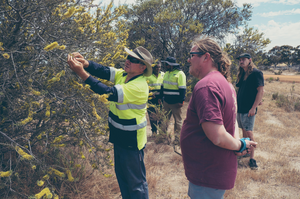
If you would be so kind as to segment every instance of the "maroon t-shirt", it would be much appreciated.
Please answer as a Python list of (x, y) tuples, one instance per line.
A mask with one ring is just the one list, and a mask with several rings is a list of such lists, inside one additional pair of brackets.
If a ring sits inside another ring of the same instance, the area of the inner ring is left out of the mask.
[(187, 112), (187, 116), (182, 126), (180, 141), (186, 177), (189, 181), (195, 185), (225, 190), (233, 188), (236, 177), (237, 169), (237, 158), (233, 151), (222, 148), (215, 145), (208, 139), (203, 130), (201, 124), (204, 122), (212, 122), (223, 125), (229, 134), (234, 135), (236, 118), (236, 94), (233, 87), (224, 77), (219, 71), (213, 71), (208, 74), (195, 85)]

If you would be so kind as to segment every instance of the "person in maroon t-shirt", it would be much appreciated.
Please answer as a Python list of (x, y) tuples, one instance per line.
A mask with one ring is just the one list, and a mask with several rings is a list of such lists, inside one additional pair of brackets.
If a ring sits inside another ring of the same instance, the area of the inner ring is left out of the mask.
[(236, 119), (236, 94), (233, 86), (228, 81), (231, 62), (226, 53), (222, 51), (218, 43), (209, 37), (199, 37), (193, 41), (189, 60), (190, 66), (189, 73), (200, 80), (195, 86), (189, 104), (186, 117), (181, 132), (180, 141), (186, 177), (189, 181), (189, 187), (188, 194), (192, 199), (203, 198), (223, 198), (225, 191), (234, 187), (237, 170), (237, 159), (236, 155), (243, 155), (250, 152), (258, 143), (243, 138), (239, 140), (238, 129)]

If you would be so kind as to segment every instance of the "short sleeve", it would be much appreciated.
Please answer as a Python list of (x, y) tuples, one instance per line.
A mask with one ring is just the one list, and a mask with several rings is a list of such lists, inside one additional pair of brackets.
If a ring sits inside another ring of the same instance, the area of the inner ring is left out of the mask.
[(264, 86), (264, 81), (263, 74), (260, 70), (256, 75), (257, 81), (257, 87)]
[(199, 125), (203, 123), (204, 122), (213, 122), (219, 124), (223, 124), (222, 114), (221, 110), (222, 98), (217, 90), (213, 88), (207, 87), (203, 87), (196, 91), (196, 96), (194, 97), (198, 100), (196, 101), (197, 105), (197, 114), (199, 118)]

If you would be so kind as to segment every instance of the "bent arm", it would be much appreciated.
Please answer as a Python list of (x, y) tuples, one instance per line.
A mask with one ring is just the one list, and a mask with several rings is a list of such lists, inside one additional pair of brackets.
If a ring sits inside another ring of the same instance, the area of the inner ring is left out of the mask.
[(241, 142), (237, 139), (227, 132), (223, 125), (218, 124), (211, 122), (204, 122), (203, 124), (202, 122), (202, 127), (206, 135), (211, 142), (215, 145), (225, 149), (237, 151), (239, 150), (241, 146)]
[(252, 116), (255, 115), (256, 109), (257, 107), (262, 101), (263, 96), (264, 92), (264, 88), (263, 86), (259, 86), (257, 89), (258, 91), (254, 102), (251, 109), (250, 108), (248, 116)]
[[(219, 147), (230, 150), (236, 151), (240, 150), (241, 146), (241, 142), (238, 138), (234, 137), (226, 131), (226, 130), (223, 125), (218, 124), (211, 122), (204, 122), (203, 124), (202, 122), (202, 127), (206, 135), (210, 141), (212, 141), (213, 144)], [(257, 143), (253, 141), (250, 141), (246, 140), (246, 148), (251, 148), (251, 146), (256, 147)], [(235, 137), (236, 135), (236, 130), (235, 132)]]

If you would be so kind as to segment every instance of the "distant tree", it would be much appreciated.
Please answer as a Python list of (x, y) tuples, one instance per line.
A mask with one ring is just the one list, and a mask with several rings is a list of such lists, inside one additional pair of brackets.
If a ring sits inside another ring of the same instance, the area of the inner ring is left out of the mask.
[(128, 32), (121, 17), (126, 11), (123, 6), (113, 8), (112, 3), (103, 9), (98, 5), (93, 5), (93, 1), (87, 0), (78, 0), (74, 1), (64, 0), (0, 0), (0, 126), (0, 177), (0, 198), (27, 198), (46, 188), (38, 197), (45, 193), (47, 198), (58, 193), (63, 184), (70, 187), (82, 177), (79, 173), (86, 164), (90, 164), (94, 169), (99, 169), (104, 175), (104, 169), (112, 164), (110, 153), (112, 146), (107, 143), (108, 128), (107, 123), (107, 95), (95, 95), (68, 67), (66, 62), (68, 54), (75, 51), (81, 52), (86, 58), (106, 65), (119, 67), (121, 60), (125, 58), (123, 50), (127, 40)]
[(298, 46), (294, 48), (294, 52), (292, 54), (292, 60), (293, 64), (298, 65), (300, 64), (300, 45), (298, 45)]
[(280, 46), (276, 46), (274, 47), (270, 50), (268, 52), (269, 57), (269, 61), (272, 65), (273, 63), (275, 67), (276, 69), (276, 67), (281, 61)]
[[(133, 5), (127, 15), (128, 23), (130, 30), (128, 41), (130, 46), (133, 48), (139, 45), (145, 45), (153, 54), (157, 58), (163, 59), (169, 56), (177, 57), (178, 62), (185, 67), (188, 57), (188, 53), (191, 47), (190, 43), (195, 36), (199, 34), (205, 34), (216, 37), (221, 40), (229, 33), (234, 33), (237, 29), (245, 20), (249, 20), (251, 13), (251, 4), (244, 4), (242, 8), (239, 8), (234, 1), (228, 0), (206, 0), (167, 0), (163, 1), (159, 0), (137, 0), (135, 5)], [(185, 68), (185, 72), (187, 72), (187, 68)]]
[(238, 61), (235, 59), (242, 53), (250, 53), (254, 62), (256, 66), (267, 64), (269, 64), (266, 57), (263, 52), (263, 49), (271, 42), (268, 38), (264, 38), (264, 33), (259, 33), (259, 31), (258, 30), (251, 27), (250, 28), (246, 25), (242, 33), (236, 35), (234, 41), (230, 44), (226, 44), (225, 48), (224, 49), (229, 55), (232, 61), (231, 72), (233, 76), (237, 74), (238, 68)]
[(280, 57), (281, 57), (280, 61), (281, 63), (285, 63), (289, 65), (290, 65), (290, 64), (292, 61), (292, 55), (294, 51), (294, 48), (292, 46), (286, 45), (284, 45), (280, 47), (280, 55), (281, 53)]

